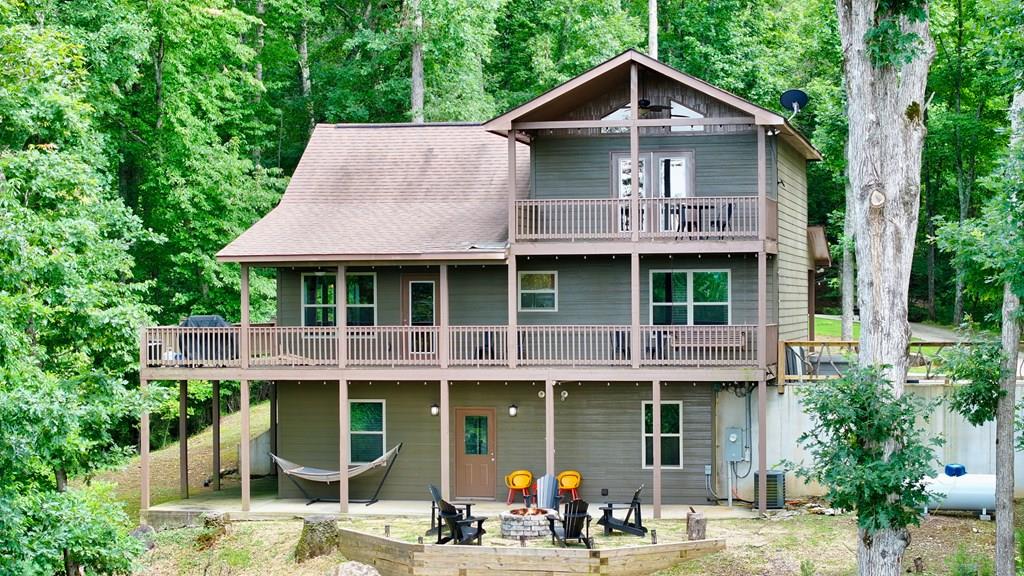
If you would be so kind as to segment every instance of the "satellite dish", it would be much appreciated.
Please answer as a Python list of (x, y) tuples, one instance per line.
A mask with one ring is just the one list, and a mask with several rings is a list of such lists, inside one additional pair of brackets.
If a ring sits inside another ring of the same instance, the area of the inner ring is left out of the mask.
[(798, 112), (807, 105), (809, 98), (805, 92), (797, 89), (791, 89), (783, 93), (780, 98), (780, 103), (783, 109), (792, 110), (793, 114), (790, 117), (791, 120)]

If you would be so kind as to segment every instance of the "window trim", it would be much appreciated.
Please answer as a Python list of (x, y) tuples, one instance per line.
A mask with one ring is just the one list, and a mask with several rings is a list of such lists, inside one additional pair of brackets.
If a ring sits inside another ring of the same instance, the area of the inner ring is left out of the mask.
[[(544, 313), (558, 312), (559, 298), (559, 289), (558, 270), (521, 270), (517, 272), (517, 311), (531, 313), (535, 312)], [(524, 274), (551, 274), (554, 278), (554, 286), (553, 290), (526, 290), (525, 293), (546, 293), (553, 292), (554, 296), (554, 308), (522, 308), (522, 296), (524, 293), (522, 286), (522, 278)]]
[[(679, 466), (673, 466), (661, 465), (661, 470), (684, 470), (684, 454), (683, 431), (683, 400), (661, 400), (660, 405), (675, 404), (679, 406), (679, 431), (676, 433), (661, 433), (660, 437), (677, 437), (679, 445)], [(646, 470), (653, 469), (653, 454), (652, 457), (652, 465), (646, 465), (646, 440), (649, 435), (652, 439), (653, 444), (653, 427), (650, 434), (646, 433), (645, 426), (645, 421), (646, 407), (654, 404), (653, 400), (643, 400), (641, 412), (641, 469)]]
[[(378, 316), (377, 303), (378, 305), (378, 281), (376, 272), (346, 272), (345, 276), (346, 278), (344, 292), (346, 299), (346, 309), (350, 307), (355, 308), (373, 308), (373, 322), (372, 326), (377, 326)], [(373, 305), (361, 304), (347, 304), (347, 282), (348, 278), (353, 276), (369, 276), (373, 277)], [(305, 310), (308, 308), (333, 308), (337, 306), (337, 301), (333, 304), (324, 305), (316, 304), (307, 304), (305, 285), (306, 277), (335, 277), (336, 281), (336, 297), (339, 290), (337, 284), (337, 273), (318, 272), (302, 272), (300, 282), (300, 326), (307, 326), (305, 322)], [(335, 326), (338, 326), (338, 317)], [(355, 326), (358, 328), (364, 326)]]
[(727, 325), (733, 325), (733, 299), (731, 269), (707, 269), (650, 269), (648, 277), (648, 325), (654, 326), (654, 309), (656, 304), (673, 306), (678, 305), (682, 307), (683, 303), (676, 304), (672, 303), (655, 303), (653, 292), (653, 276), (657, 273), (685, 273), (687, 278), (686, 282), (687, 290), (687, 300), (685, 304), (687, 308), (687, 326), (706, 326), (702, 324), (693, 324), (695, 306), (722, 306), (723, 302), (711, 303), (693, 303), (693, 273), (716, 273), (725, 272), (727, 279), (727, 300), (724, 304), (727, 308)]
[[(356, 465), (368, 464), (373, 461), (362, 462), (353, 460), (351, 445), (351, 436), (356, 435), (380, 435), (382, 438), (382, 455), (387, 453), (388, 449), (386, 440), (387, 434), (387, 412), (385, 399), (355, 399), (349, 398), (349, 429), (348, 433), (349, 439), (349, 464)], [(382, 417), (382, 429), (380, 432), (372, 431), (353, 431), (351, 420), (351, 407), (353, 403), (377, 403), (381, 405)]]
[[(682, 198), (692, 198), (699, 197), (696, 193), (696, 159), (695, 148), (667, 148), (665, 149), (641, 149), (638, 154), (638, 160), (644, 163), (643, 190), (644, 194), (639, 198), (666, 198), (662, 194), (660, 179), (660, 166), (657, 161), (665, 158), (678, 157), (687, 157), (689, 164), (690, 170), (686, 180), (687, 192)], [(619, 188), (619, 160), (624, 159), (631, 160), (631, 152), (613, 149), (610, 153), (610, 197), (614, 199), (621, 199)]]

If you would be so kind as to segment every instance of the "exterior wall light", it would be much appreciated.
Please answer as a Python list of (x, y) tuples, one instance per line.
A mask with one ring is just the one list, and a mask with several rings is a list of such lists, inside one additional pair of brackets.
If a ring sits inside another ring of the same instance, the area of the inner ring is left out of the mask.
[(511, 417), (516, 417), (518, 413), (518, 406), (515, 404), (510, 404), (508, 407), (508, 415)]
[(430, 406), (430, 412), (431, 416), (438, 416), (439, 414), (439, 408), (438, 404), (435, 403)]

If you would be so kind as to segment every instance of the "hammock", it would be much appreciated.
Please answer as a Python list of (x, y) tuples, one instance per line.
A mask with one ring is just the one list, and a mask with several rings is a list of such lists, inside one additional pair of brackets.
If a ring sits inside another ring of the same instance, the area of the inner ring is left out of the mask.
[[(307, 505), (317, 502), (339, 502), (337, 498), (312, 497), (307, 491), (296, 479), (297, 478), (313, 482), (330, 484), (341, 480), (341, 472), (337, 470), (329, 470), (300, 465), (271, 453), (270, 455), (280, 468), (284, 474), (290, 478), (308, 500)], [(351, 502), (364, 503), (368, 506), (378, 501), (378, 495), (402, 447), (401, 442), (380, 457), (368, 463), (348, 466), (347, 477), (351, 479), (378, 468), (385, 468), (384, 473), (372, 497), (365, 500), (350, 499)]]

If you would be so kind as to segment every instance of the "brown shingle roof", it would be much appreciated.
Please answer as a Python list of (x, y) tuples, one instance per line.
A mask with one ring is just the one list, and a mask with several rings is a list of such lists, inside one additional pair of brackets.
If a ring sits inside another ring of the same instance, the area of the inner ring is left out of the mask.
[[(219, 259), (229, 261), (315, 260), (434, 255), (503, 257), (507, 233), (507, 141), (475, 124), (318, 125), (278, 206), (217, 254)], [(519, 197), (527, 197), (530, 149), (519, 143), (517, 158)]]

